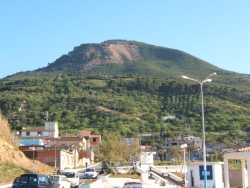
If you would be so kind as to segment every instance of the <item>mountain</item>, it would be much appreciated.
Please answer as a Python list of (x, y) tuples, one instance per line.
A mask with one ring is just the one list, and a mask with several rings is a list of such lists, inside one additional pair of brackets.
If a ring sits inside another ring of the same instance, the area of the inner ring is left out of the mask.
[(44, 68), (37, 70), (39, 72), (66, 72), (92, 74), (123, 75), (136, 74), (141, 75), (148, 74), (152, 76), (173, 76), (185, 73), (195, 73), (195, 75), (211, 73), (215, 71), (220, 72), (223, 70), (206, 62), (184, 52), (178, 50), (162, 47), (152, 45), (134, 41), (116, 40), (110, 40), (97, 44), (83, 44), (75, 48), (67, 54), (62, 56), (55, 61)]
[[(101, 133), (108, 131), (116, 132), (126, 136), (131, 136), (146, 132), (155, 132), (172, 137), (179, 135), (201, 135), (200, 110), (200, 89), (198, 84), (180, 79), (183, 74), (201, 79), (213, 72), (217, 72), (218, 76), (214, 77), (213, 82), (204, 85), (207, 137), (209, 142), (225, 143), (229, 145), (241, 145), (243, 140), (250, 143), (250, 94), (249, 89), (250, 79), (249, 75), (245, 75), (221, 69), (209, 63), (182, 51), (133, 41), (111, 40), (96, 44), (83, 44), (75, 48), (66, 55), (62, 56), (46, 67), (33, 71), (18, 73), (0, 80), (0, 109), (10, 122), (13, 129), (20, 129), (25, 126), (43, 126), (46, 112), (49, 112), (49, 120), (56, 120), (60, 122), (60, 129), (62, 133), (75, 133), (81, 129), (92, 129)], [(176, 117), (169, 121), (167, 117)]]

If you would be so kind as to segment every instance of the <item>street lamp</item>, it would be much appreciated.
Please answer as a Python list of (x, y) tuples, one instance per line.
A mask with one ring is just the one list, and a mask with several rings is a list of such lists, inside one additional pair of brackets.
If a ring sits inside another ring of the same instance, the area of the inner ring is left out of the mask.
[(218, 74), (215, 73), (215, 72), (211, 74), (206, 78), (207, 79), (201, 80), (194, 79), (184, 75), (182, 77), (183, 79), (190, 80), (199, 84), (200, 85), (201, 101), (202, 120), (202, 125), (203, 143), (203, 157), (204, 175), (204, 188), (207, 188), (207, 169), (206, 152), (206, 144), (205, 140), (206, 140), (205, 130), (205, 126), (204, 109), (204, 100), (203, 85), (206, 83), (212, 82), (211, 76), (212, 77)]

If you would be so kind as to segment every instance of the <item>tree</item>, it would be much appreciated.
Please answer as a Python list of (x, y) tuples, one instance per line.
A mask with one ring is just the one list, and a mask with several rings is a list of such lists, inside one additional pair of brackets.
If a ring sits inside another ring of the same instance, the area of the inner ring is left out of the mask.
[(172, 157), (172, 158), (176, 159), (176, 161), (177, 163), (181, 161), (182, 157), (182, 150), (180, 148), (176, 147), (174, 147), (174, 146), (170, 148), (169, 151), (169, 152)]
[(128, 162), (138, 156), (139, 150), (139, 143), (135, 142), (132, 142), (130, 145), (125, 142), (121, 137), (119, 134), (113, 133), (109, 133), (105, 132), (103, 136), (103, 140), (101, 145), (97, 151), (97, 153), (96, 153), (99, 160), (107, 162), (110, 164), (118, 162), (122, 163), (123, 162)]

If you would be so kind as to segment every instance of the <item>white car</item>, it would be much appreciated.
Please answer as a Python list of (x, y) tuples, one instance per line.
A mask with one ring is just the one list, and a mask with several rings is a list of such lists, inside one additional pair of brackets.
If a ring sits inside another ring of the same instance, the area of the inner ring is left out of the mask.
[(54, 175), (50, 178), (52, 178), (52, 180), (54, 187), (52, 188), (69, 188), (71, 187), (71, 183), (67, 178), (66, 176), (62, 175)]
[(70, 181), (71, 185), (71, 187), (78, 187), (80, 183), (80, 181), (79, 176), (77, 171), (71, 170), (66, 170), (60, 173), (65, 176), (66, 176), (69, 181)]
[(143, 188), (142, 183), (136, 182), (129, 182), (125, 183), (123, 188), (142, 188), (142, 186)]
[(98, 174), (95, 170), (94, 168), (87, 168), (84, 173), (84, 178), (97, 178)]

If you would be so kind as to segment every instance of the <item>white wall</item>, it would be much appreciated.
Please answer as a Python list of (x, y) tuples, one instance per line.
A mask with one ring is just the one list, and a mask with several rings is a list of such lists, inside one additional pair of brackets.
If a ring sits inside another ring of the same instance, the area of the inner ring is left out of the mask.
[(68, 153), (64, 151), (60, 151), (60, 170), (63, 170), (67, 168), (73, 168), (74, 166), (74, 158), (73, 154)]
[(157, 153), (153, 152), (141, 152), (140, 157), (140, 161), (141, 165), (153, 165), (154, 163), (154, 155)]
[[(49, 132), (47, 131), (42, 131), (42, 133), (40, 136), (37, 131), (22, 131), (21, 136), (22, 137), (30, 138), (35, 137), (45, 137), (49, 136)], [(26, 132), (30, 132), (30, 134), (28, 135), (26, 135)]]
[[(218, 162), (219, 163), (209, 163), (206, 165), (212, 165), (213, 177), (213, 179), (212, 180), (208, 180), (208, 188), (223, 188), (224, 186), (223, 180), (223, 176), (222, 163)], [(203, 163), (192, 163), (188, 165), (187, 174), (187, 183), (188, 187), (192, 188), (191, 183), (191, 171), (192, 171), (194, 182), (194, 187), (197, 188), (202, 188), (204, 184), (204, 180), (200, 180), (199, 167)]]

